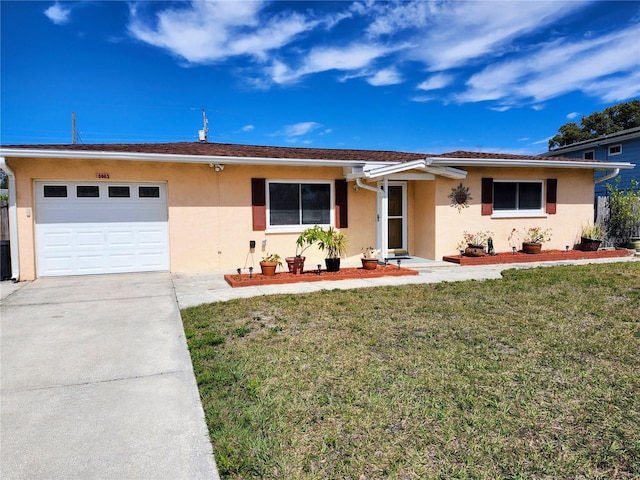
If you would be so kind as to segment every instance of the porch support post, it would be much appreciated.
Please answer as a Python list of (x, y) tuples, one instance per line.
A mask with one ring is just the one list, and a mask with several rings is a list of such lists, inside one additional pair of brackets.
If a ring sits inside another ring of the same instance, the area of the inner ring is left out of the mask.
[(388, 258), (389, 254), (388, 253), (388, 192), (389, 188), (388, 181), (388, 177), (384, 176), (383, 179), (383, 183), (380, 214), (380, 231), (381, 233), (380, 244), (377, 248), (381, 249), (381, 255), (382, 259)]

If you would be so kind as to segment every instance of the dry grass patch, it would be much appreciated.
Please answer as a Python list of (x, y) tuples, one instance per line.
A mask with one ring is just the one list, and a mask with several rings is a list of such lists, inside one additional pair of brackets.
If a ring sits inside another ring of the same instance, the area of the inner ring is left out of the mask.
[(636, 478), (640, 473), (640, 263), (622, 263), (507, 271), (501, 280), (319, 292), (314, 294), (269, 296), (199, 306), (182, 311), (186, 332), (218, 466), (224, 478), (382, 479), (447, 478)]

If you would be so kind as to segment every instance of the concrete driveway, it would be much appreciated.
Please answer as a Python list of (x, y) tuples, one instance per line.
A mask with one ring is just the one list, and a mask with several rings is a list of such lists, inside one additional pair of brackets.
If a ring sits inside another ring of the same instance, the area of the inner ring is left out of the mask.
[(0, 325), (1, 369), (0, 478), (7, 479), (218, 479), (170, 274), (164, 273), (39, 279), (30, 283), (3, 288)]

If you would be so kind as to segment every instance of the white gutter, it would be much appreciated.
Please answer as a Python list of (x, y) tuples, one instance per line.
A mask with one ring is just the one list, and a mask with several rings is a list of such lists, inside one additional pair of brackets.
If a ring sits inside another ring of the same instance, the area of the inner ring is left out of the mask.
[(616, 167), (611, 173), (599, 178), (595, 180), (594, 184), (597, 184), (608, 180), (615, 177), (619, 174), (620, 169)]
[(493, 159), (479, 158), (475, 159), (463, 158), (450, 158), (434, 157), (430, 159), (432, 165), (437, 165), (448, 166), (452, 165), (461, 166), (473, 166), (478, 167), (482, 166), (499, 167), (529, 167), (552, 168), (584, 169), (605, 170), (611, 170), (612, 168), (623, 169), (632, 169), (635, 165), (627, 162), (623, 163), (584, 161), (566, 161), (523, 159)]
[(70, 150), (25, 149), (5, 148), (0, 148), (0, 155), (7, 157), (32, 158), (108, 160), (143, 161), (206, 164), (210, 163), (219, 164), (267, 165), (308, 166), (327, 167), (362, 166), (367, 162), (363, 160), (355, 161), (320, 159), (277, 158), (259, 157), (241, 157), (212, 155), (184, 155), (149, 153), (140, 153), (109, 151)]
[(18, 281), (20, 276), (18, 241), (17, 213), (16, 206), (16, 189), (15, 174), (7, 164), (4, 156), (0, 156), (0, 169), (4, 171), (8, 176), (9, 204), (9, 219), (10, 241), (11, 266), (12, 270), (12, 281)]

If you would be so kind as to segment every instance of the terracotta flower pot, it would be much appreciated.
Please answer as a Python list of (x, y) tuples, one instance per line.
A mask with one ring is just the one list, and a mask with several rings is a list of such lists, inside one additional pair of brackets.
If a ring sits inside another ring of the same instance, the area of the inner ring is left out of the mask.
[(470, 257), (478, 257), (485, 256), (485, 251), (484, 247), (481, 246), (468, 244), (468, 246), (465, 250), (464, 255)]
[(294, 257), (286, 257), (285, 259), (287, 263), (289, 272), (296, 274), (302, 274), (304, 269), (305, 257), (301, 256)]
[(262, 272), (262, 275), (269, 277), (274, 276), (277, 268), (277, 262), (271, 262), (261, 261), (260, 264)]
[(368, 270), (374, 270), (377, 268), (378, 264), (378, 259), (376, 258), (361, 258), (362, 265), (363, 269)]
[(531, 254), (537, 254), (541, 253), (541, 249), (542, 245), (541, 243), (537, 243), (523, 242), (522, 246), (522, 250), (524, 253)]

